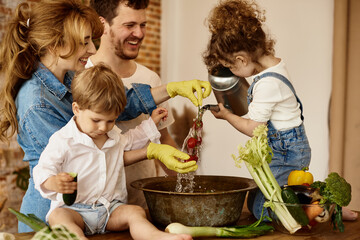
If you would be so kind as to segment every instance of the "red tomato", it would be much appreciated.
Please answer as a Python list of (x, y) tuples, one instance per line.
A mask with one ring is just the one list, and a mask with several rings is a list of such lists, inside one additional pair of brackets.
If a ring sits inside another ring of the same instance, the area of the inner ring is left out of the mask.
[(202, 121), (198, 122), (195, 120), (193, 124), (193, 127), (196, 129), (204, 127), (203, 126), (203, 122)]
[(193, 155), (191, 155), (189, 159), (187, 160), (189, 161), (193, 161), (191, 160), (198, 161), (198, 157)]
[(198, 161), (198, 157), (193, 155), (190, 155), (190, 158), (186, 160), (182, 160), (185, 162), (194, 161)]
[(202, 138), (200, 137), (198, 137), (197, 141), (197, 145), (201, 145), (202, 141)]
[(187, 144), (188, 148), (194, 148), (196, 146), (197, 140), (195, 138), (191, 137), (190, 139), (189, 137)]
[(305, 186), (310, 187), (310, 184), (308, 183), (304, 183), (301, 185)]

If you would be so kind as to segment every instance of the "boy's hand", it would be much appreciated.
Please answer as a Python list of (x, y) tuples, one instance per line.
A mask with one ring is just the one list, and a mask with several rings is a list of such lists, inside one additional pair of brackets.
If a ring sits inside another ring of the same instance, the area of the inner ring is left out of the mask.
[[(167, 84), (167, 91), (170, 97), (174, 97), (178, 95), (180, 95), (184, 97), (186, 97), (191, 100), (192, 103), (196, 106), (201, 106), (202, 104), (202, 99), (207, 97), (210, 95), (211, 91), (211, 86), (209, 82), (207, 81), (202, 81), (195, 79), (194, 80), (177, 82), (171, 82)], [(197, 99), (194, 93), (195, 92), (197, 92)], [(204, 93), (203, 91), (204, 88)]]
[(168, 112), (166, 108), (159, 107), (154, 110), (153, 111), (151, 115), (151, 117), (155, 124), (158, 125), (161, 120), (165, 121), (168, 115)]
[(182, 159), (186, 160), (190, 158), (191, 157), (187, 154), (178, 150), (170, 145), (153, 143), (151, 142), (147, 148), (147, 158), (150, 159), (157, 159), (161, 161), (168, 169), (175, 171), (179, 173), (185, 173), (193, 171), (196, 171), (198, 167), (196, 163), (196, 161), (192, 161), (186, 162), (184, 163), (179, 161), (178, 159)]
[(71, 177), (68, 173), (64, 172), (63, 172), (49, 178), (44, 183), (45, 188), (59, 193), (65, 193), (70, 194), (74, 192), (77, 188), (77, 182), (73, 182), (73, 177)]

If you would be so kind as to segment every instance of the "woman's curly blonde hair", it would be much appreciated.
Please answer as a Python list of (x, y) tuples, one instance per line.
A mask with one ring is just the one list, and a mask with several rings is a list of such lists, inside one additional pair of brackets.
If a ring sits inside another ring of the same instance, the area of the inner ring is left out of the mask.
[(207, 21), (211, 37), (206, 50), (203, 55), (204, 62), (210, 71), (220, 66), (219, 60), (232, 64), (234, 61), (233, 54), (242, 51), (247, 52), (251, 57), (253, 61), (257, 61), (260, 56), (265, 55), (273, 55), (275, 42), (265, 34), (262, 26), (265, 21), (265, 11), (261, 10), (254, 1), (242, 0), (225, 0), (227, 1), (222, 1), (211, 11)]

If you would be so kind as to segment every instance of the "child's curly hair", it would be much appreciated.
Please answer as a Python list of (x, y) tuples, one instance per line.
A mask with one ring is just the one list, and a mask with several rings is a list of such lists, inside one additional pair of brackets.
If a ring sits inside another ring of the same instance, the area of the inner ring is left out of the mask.
[(265, 55), (273, 55), (275, 41), (266, 36), (261, 24), (265, 21), (264, 11), (260, 10), (258, 6), (254, 1), (242, 0), (228, 0), (224, 1), (221, 1), (211, 12), (207, 20), (207, 23), (211, 34), (211, 38), (208, 44), (207, 49), (204, 53), (203, 56), (204, 61), (210, 72), (222, 65), (218, 62), (221, 60), (231, 64), (234, 63), (233, 54), (241, 51), (247, 52), (251, 57), (253, 61), (257, 61), (260, 56)]

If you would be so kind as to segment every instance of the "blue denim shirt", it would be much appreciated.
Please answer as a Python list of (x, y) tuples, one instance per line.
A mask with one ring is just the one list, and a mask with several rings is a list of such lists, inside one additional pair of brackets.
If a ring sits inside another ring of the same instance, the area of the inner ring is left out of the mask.
[[(17, 118), (19, 125), (18, 138), (18, 142), (25, 154), (23, 161), (29, 161), (31, 166), (35, 166), (43, 150), (47, 144), (50, 137), (54, 132), (66, 125), (73, 115), (72, 108), (72, 96), (70, 88), (74, 73), (70, 72), (66, 73), (63, 85), (41, 62), (38, 68), (34, 73), (31, 78), (22, 85), (15, 101), (17, 109)], [(136, 117), (141, 113), (150, 113), (157, 107), (150, 92), (150, 86), (143, 84), (134, 84), (131, 90), (126, 89), (127, 103), (125, 110), (119, 117), (118, 120), (128, 120)]]

